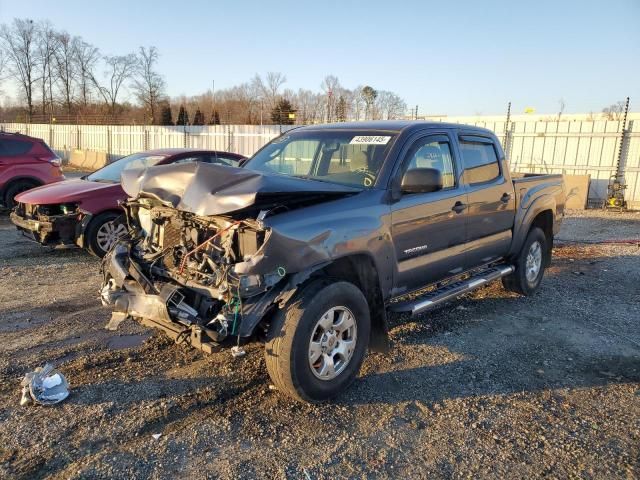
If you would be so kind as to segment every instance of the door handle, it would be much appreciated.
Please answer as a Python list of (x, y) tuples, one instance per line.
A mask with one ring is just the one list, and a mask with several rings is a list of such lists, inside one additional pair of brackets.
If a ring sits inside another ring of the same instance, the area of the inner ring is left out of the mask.
[(508, 203), (510, 200), (512, 195), (509, 193), (504, 193), (501, 198), (500, 200), (504, 203)]
[(451, 209), (457, 213), (460, 213), (464, 211), (466, 209), (467, 205), (459, 201), (457, 201)]

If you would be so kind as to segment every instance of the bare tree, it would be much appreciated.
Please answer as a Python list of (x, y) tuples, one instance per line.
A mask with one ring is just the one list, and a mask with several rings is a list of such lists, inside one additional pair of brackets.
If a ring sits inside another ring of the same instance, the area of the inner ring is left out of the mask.
[(156, 47), (151, 46), (146, 49), (145, 47), (140, 47), (138, 56), (133, 88), (136, 95), (139, 101), (151, 115), (151, 123), (155, 124), (158, 119), (158, 104), (165, 95), (165, 82), (162, 76), (156, 70), (156, 66), (159, 55)]
[(72, 114), (72, 107), (75, 95), (75, 88), (78, 77), (77, 62), (75, 61), (78, 55), (77, 50), (81, 40), (77, 37), (72, 37), (66, 32), (62, 32), (57, 35), (57, 47), (54, 52), (55, 68), (55, 73), (59, 88), (61, 92), (64, 106), (68, 115)]
[(370, 86), (367, 85), (362, 88), (361, 93), (362, 98), (365, 103), (365, 120), (371, 119), (374, 115), (373, 108), (374, 110), (375, 101), (378, 95), (378, 92)]
[(392, 92), (386, 91), (379, 91), (375, 100), (375, 106), (373, 119), (381, 119), (388, 120), (401, 118), (406, 113), (406, 104), (399, 96)]
[(11, 26), (3, 25), (0, 29), (0, 39), (3, 49), (7, 56), (7, 61), (9, 73), (17, 82), (26, 101), (29, 120), (30, 121), (33, 114), (33, 91), (34, 85), (37, 79), (36, 69), (38, 65), (38, 58), (36, 44), (37, 31), (34, 22), (29, 19), (14, 19)]
[(57, 48), (57, 35), (49, 22), (41, 22), (37, 27), (37, 50), (39, 59), (38, 63), (39, 67), (39, 78), (41, 90), (41, 100), (42, 98), (41, 110), (42, 116), (46, 115), (48, 106), (51, 113), (53, 102), (53, 70), (52, 65), (54, 61), (54, 53)]
[(336, 99), (342, 93), (340, 92), (341, 88), (340, 83), (337, 77), (333, 75), (327, 75), (323, 80), (321, 84), (321, 90), (325, 93), (326, 97), (327, 113), (326, 117), (326, 121), (329, 122), (333, 121)]
[(563, 114), (566, 106), (564, 98), (560, 98), (558, 102), (559, 104), (558, 121), (560, 121)]
[(263, 99), (270, 103), (270, 108), (274, 108), (279, 97), (279, 89), (286, 81), (286, 76), (278, 72), (267, 72), (264, 81), (257, 73), (252, 80), (253, 87), (258, 89), (261, 91)]
[(80, 39), (79, 39), (76, 46), (74, 60), (75, 68), (78, 73), (78, 82), (80, 90), (80, 99), (83, 106), (86, 107), (90, 100), (90, 93), (93, 82), (95, 66), (100, 56), (99, 49)]
[(103, 58), (105, 65), (104, 82), (100, 82), (92, 73), (91, 78), (97, 90), (102, 97), (110, 112), (112, 119), (115, 115), (117, 106), (118, 97), (125, 82), (130, 79), (135, 71), (137, 60), (135, 54), (130, 54), (119, 56), (106, 56)]
[(1, 86), (2, 88), (2, 82), (4, 81), (4, 77), (6, 62), (6, 57), (3, 51), (1, 49), (0, 52), (0, 94), (4, 93), (3, 92)]
[(625, 101), (619, 101), (609, 106), (604, 108), (603, 108), (602, 112), (607, 120), (621, 120), (622, 118), (625, 107)]

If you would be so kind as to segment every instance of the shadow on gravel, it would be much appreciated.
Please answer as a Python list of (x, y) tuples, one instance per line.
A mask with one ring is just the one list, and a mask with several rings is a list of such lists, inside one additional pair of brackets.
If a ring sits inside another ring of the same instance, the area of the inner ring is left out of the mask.
[(193, 394), (196, 389), (214, 385), (217, 379), (212, 376), (208, 377), (173, 379), (169, 378), (160, 378), (152, 379), (147, 377), (144, 381), (144, 389), (140, 388), (140, 382), (125, 382), (114, 380), (101, 383), (94, 383), (87, 385), (78, 386), (73, 389), (73, 395), (69, 397), (68, 403), (80, 405), (92, 405), (105, 402), (113, 402), (117, 399), (118, 408), (146, 401), (156, 401), (166, 398), (170, 398), (186, 394)]
[(389, 404), (398, 404), (409, 401), (419, 401), (429, 405), (452, 399), (536, 392), (549, 389), (568, 388), (584, 388), (604, 386), (610, 384), (630, 384), (640, 382), (640, 356), (632, 357), (618, 356), (616, 357), (592, 358), (582, 363), (577, 362), (571, 366), (556, 368), (552, 371), (547, 367), (543, 370), (531, 364), (530, 371), (514, 371), (510, 374), (506, 374), (504, 365), (500, 362), (490, 365), (479, 365), (475, 360), (465, 360), (434, 366), (428, 366), (390, 372), (369, 374), (359, 379), (345, 396), (337, 399), (336, 404), (355, 405), (376, 403)]

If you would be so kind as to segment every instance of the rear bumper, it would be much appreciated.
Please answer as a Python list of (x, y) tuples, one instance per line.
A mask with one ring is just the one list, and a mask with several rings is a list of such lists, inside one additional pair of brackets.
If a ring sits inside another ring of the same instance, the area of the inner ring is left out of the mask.
[(79, 224), (78, 218), (78, 214), (47, 217), (26, 218), (13, 211), (10, 215), (11, 222), (22, 232), (28, 237), (44, 245), (70, 247), (76, 246), (76, 228)]

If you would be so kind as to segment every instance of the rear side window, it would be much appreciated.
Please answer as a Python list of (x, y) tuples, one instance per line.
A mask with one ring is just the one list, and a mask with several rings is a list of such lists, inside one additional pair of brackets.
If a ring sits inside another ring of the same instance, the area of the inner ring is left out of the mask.
[(15, 156), (24, 154), (31, 150), (32, 143), (24, 141), (12, 139), (0, 139), (0, 156)]
[(460, 145), (461, 152), (464, 168), (464, 177), (467, 184), (472, 185), (487, 182), (497, 179), (500, 175), (499, 163), (494, 146), (490, 143), (469, 141), (461, 140)]

